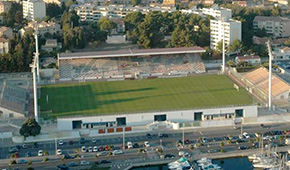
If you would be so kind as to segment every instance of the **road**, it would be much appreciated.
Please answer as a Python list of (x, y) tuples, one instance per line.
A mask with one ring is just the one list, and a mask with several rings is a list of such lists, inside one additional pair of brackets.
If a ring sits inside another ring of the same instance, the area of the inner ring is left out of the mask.
[[(156, 134), (149, 138), (144, 134), (125, 135), (125, 142), (130, 141), (133, 143), (138, 143), (143, 148), (144, 141), (148, 141), (152, 145), (148, 149), (148, 153), (137, 153), (139, 149), (127, 149), (124, 151), (126, 156), (125, 155), (98, 157), (98, 160), (107, 159), (113, 160), (113, 165), (124, 164), (129, 160), (142, 161), (160, 156), (154, 151), (149, 151), (161, 146), (163, 147), (164, 154), (169, 153), (177, 155), (179, 149), (176, 145), (176, 141), (182, 140), (182, 131), (167, 131), (168, 137), (159, 138), (156, 131)], [(229, 135), (233, 135), (235, 139), (241, 133), (240, 129), (236, 130), (231, 127), (222, 127), (224, 128), (207, 129), (185, 130), (184, 139), (189, 139), (190, 142), (194, 144), (200, 137), (204, 137), (208, 138), (208, 143), (205, 144), (197, 149), (194, 149), (194, 154), (207, 153), (209, 149), (215, 152), (221, 149), (220, 143), (222, 142), (226, 145), (222, 149), (226, 152), (231, 152), (236, 151), (239, 145), (245, 145), (250, 146), (250, 142), (239, 144), (233, 143), (229, 145), (223, 137)], [(43, 169), (48, 169), (55, 168), (55, 166), (62, 163), (60, 156), (55, 156), (55, 143), (53, 140), (48, 142), (40, 143), (38, 148), (34, 148), (32, 144), (28, 144), (28, 149), (20, 149), (19, 156), (23, 159), (30, 160), (33, 162), (33, 166)], [(122, 136), (106, 137), (105, 136), (101, 139), (97, 138), (97, 143), (93, 144), (90, 138), (86, 138), (85, 144), (80, 144), (79, 140), (75, 139), (72, 145), (69, 145), (69, 140), (64, 140), (64, 144), (56, 147), (69, 154), (74, 155), (76, 148), (80, 148), (83, 146), (100, 146), (111, 145), (120, 150), (123, 142)], [(290, 124), (276, 124), (274, 125), (268, 125), (263, 128), (261, 126), (253, 125), (243, 126), (243, 131), (247, 131), (253, 137), (255, 132), (263, 133), (272, 130), (283, 130), (290, 129)], [(9, 147), (2, 147), (0, 150), (1, 155), (0, 168), (7, 168), (9, 160), (10, 155), (8, 151)], [(92, 153), (80, 153), (84, 157), (79, 160), (75, 160), (73, 161), (88, 160), (92, 162), (96, 162), (95, 158), (96, 152)], [(37, 157), (38, 150), (47, 150), (50, 156), (46, 157), (50, 159), (48, 162), (42, 163), (42, 157)], [(31, 152), (35, 157), (24, 158), (27, 151)], [(19, 167), (27, 167), (27, 165), (12, 165)], [(72, 160), (65, 160), (65, 163), (72, 162)], [(265, 141), (265, 143), (269, 143), (269, 141)], [(53, 163), (52, 161), (58, 161)]]

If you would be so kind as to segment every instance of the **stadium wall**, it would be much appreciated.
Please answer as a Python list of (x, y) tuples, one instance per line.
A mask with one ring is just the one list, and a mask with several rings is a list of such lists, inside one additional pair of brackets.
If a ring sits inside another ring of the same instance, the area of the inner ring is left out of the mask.
[[(112, 115), (103, 116), (75, 117), (57, 118), (57, 124), (58, 130), (73, 130), (73, 122), (78, 121), (82, 123), (82, 127), (75, 130), (88, 129), (83, 124), (101, 124), (108, 123), (107, 127), (102, 126), (101, 128), (119, 127), (116, 124), (118, 118), (126, 118), (126, 126), (134, 127), (135, 126), (145, 126), (156, 121), (154, 116), (166, 115), (166, 121), (181, 123), (189, 123), (200, 122), (200, 125), (204, 127), (208, 127), (220, 125), (223, 125), (222, 121), (227, 125), (234, 124), (234, 119), (238, 117), (236, 113), (242, 110), (244, 118), (256, 118), (258, 115), (257, 105), (250, 105), (248, 106), (234, 106), (217, 108), (201, 109), (191, 110), (169, 111), (156, 112), (146, 113), (124, 114)], [(195, 118), (196, 114), (201, 114), (200, 121)], [(97, 129), (101, 126), (93, 127), (93, 129)]]

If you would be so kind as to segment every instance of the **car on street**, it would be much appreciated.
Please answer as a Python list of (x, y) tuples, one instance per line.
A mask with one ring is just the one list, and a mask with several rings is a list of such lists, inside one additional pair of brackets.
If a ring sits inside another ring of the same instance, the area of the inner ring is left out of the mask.
[(147, 133), (146, 136), (148, 138), (152, 138), (152, 135), (149, 133)]
[(62, 155), (62, 150), (61, 149), (57, 149), (56, 155)]
[(82, 146), (81, 148), (81, 152), (87, 152), (87, 150), (86, 146)]
[(43, 156), (44, 154), (43, 150), (39, 150), (38, 152), (38, 156)]
[(236, 142), (236, 144), (244, 143), (248, 141), (245, 139), (237, 139)]
[(96, 146), (93, 147), (93, 152), (98, 152), (98, 147)]
[(91, 146), (88, 147), (88, 152), (93, 152), (93, 147)]
[(80, 144), (85, 144), (85, 139), (83, 138), (80, 139)]
[(181, 157), (188, 156), (190, 154), (184, 151), (179, 151), (178, 155)]
[(66, 152), (65, 152), (63, 153), (62, 154), (64, 159), (73, 159), (74, 157), (70, 155)]
[(73, 141), (69, 141), (69, 145), (73, 145)]
[(92, 140), (92, 143), (96, 143), (97, 141), (94, 137)]
[(144, 142), (145, 147), (150, 147), (150, 143), (147, 141)]
[(208, 153), (216, 153), (220, 152), (220, 150), (214, 149), (210, 149), (209, 148)]
[(105, 156), (109, 153), (107, 151), (104, 151), (97, 153), (97, 156)]
[(64, 144), (63, 140), (59, 140), (58, 144), (61, 146)]
[(128, 149), (133, 148), (133, 146), (132, 142), (127, 142), (127, 145)]
[(166, 154), (165, 153), (164, 158), (174, 158), (176, 156), (172, 154)]
[(111, 161), (105, 160), (101, 160), (100, 162), (99, 160), (99, 164), (106, 164), (111, 163)]
[(245, 150), (250, 149), (250, 147), (248, 146), (241, 145), (243, 146), (239, 146), (238, 149), (239, 150)]
[(59, 170), (69, 170), (68, 166), (64, 165), (66, 164), (60, 164), (62, 165), (57, 165), (56, 169), (57, 168)]
[(22, 147), (22, 149), (27, 149), (27, 145), (25, 144), (23, 144)]
[(27, 160), (21, 159), (19, 160), (17, 160), (17, 164), (27, 164)]
[(121, 150), (114, 150), (112, 153), (114, 154), (112, 155), (116, 155), (123, 154), (123, 151)]
[(13, 147), (9, 149), (9, 153), (14, 153), (19, 151), (19, 149), (17, 147)]
[(32, 157), (32, 153), (30, 152), (26, 152), (26, 157)]
[(80, 165), (85, 166), (85, 165), (89, 165), (91, 163), (87, 161), (81, 161)]
[(78, 166), (78, 163), (74, 162), (70, 162), (69, 165), (69, 167), (73, 167)]

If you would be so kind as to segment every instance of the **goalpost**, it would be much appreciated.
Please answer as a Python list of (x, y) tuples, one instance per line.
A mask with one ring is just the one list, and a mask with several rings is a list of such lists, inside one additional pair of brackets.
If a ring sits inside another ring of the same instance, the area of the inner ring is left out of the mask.
[(234, 83), (234, 87), (238, 92), (239, 90), (239, 86), (238, 85)]

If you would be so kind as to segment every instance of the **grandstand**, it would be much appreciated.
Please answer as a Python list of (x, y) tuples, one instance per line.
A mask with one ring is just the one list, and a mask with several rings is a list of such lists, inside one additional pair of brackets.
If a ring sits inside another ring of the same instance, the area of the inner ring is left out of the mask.
[(19, 87), (8, 81), (4, 80), (0, 80), (0, 111), (3, 117), (24, 117), (25, 114), (27, 109), (27, 102), (28, 94), (27, 90), (24, 89)]
[(144, 77), (170, 75), (181, 75), (204, 73), (205, 71), (205, 66), (198, 54), (206, 51), (199, 47), (187, 47), (185, 48), (177, 48), (155, 49), (134, 49), (114, 51), (87, 52), (85, 53), (63, 53), (58, 56), (60, 80), (71, 80), (111, 78), (129, 78)]

